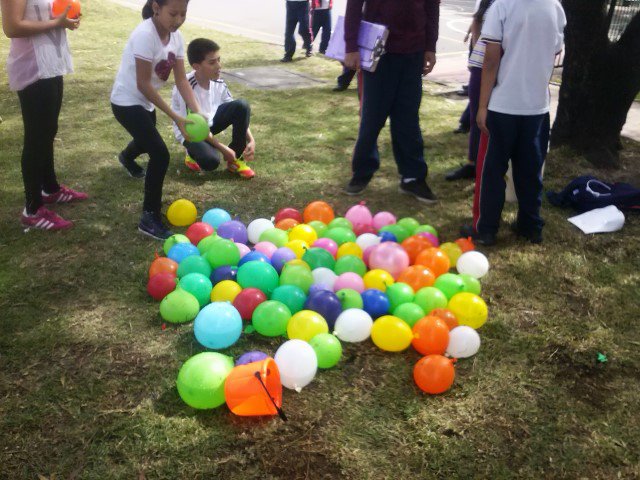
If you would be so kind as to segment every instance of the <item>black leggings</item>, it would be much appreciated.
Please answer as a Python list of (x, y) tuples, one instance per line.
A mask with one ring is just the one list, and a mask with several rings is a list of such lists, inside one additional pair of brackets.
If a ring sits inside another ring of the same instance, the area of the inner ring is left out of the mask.
[(39, 80), (23, 89), (17, 92), (21, 107), (24, 126), (24, 143), (21, 161), (21, 165), (26, 199), (26, 209), (29, 214), (33, 214), (43, 205), (42, 196), (43, 189), (46, 193), (56, 193), (60, 188), (54, 170), (54, 151), (53, 144), (58, 128), (58, 119), (61, 108), (63, 93), (63, 76)]
[(112, 103), (112, 110), (116, 119), (129, 133), (134, 138), (122, 152), (123, 157), (127, 160), (133, 160), (143, 153), (149, 153), (149, 161), (146, 172), (143, 210), (157, 213), (161, 212), (162, 191), (164, 179), (169, 165), (170, 155), (167, 147), (156, 127), (156, 111), (149, 112), (141, 106), (119, 106)]

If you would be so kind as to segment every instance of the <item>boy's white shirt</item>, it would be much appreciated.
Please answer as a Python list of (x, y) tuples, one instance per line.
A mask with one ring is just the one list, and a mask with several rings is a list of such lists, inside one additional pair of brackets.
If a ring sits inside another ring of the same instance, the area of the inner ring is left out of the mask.
[[(221, 79), (209, 82), (209, 89), (202, 88), (198, 83), (195, 77), (195, 70), (186, 75), (188, 81), (200, 106), (200, 113), (206, 117), (210, 128), (213, 123), (213, 119), (218, 109), (221, 104), (231, 102), (233, 98), (226, 83)], [(177, 113), (183, 117), (187, 115), (187, 108), (183, 98), (175, 85), (172, 92), (172, 109)], [(174, 122), (173, 129), (175, 137), (181, 145), (184, 141), (184, 137)]]
[(537, 115), (549, 112), (549, 83), (553, 71), (555, 56), (563, 47), (566, 18), (562, 7), (558, 0), (496, 0), (487, 12), (480, 37), (488, 43), (500, 43), (504, 52), (500, 62), (496, 85), (493, 89), (489, 103), (488, 109), (496, 112), (515, 115)]

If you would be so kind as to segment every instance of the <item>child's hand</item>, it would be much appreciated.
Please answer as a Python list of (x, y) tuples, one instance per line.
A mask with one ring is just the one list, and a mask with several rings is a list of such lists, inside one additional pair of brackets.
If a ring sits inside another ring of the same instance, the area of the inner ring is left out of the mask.
[(79, 18), (71, 19), (67, 18), (67, 14), (72, 6), (69, 4), (64, 11), (60, 16), (56, 17), (57, 22), (60, 27), (72, 30), (78, 29), (80, 21)]
[(180, 116), (177, 116), (174, 120), (174, 121), (178, 127), (184, 138), (188, 141), (190, 141), (189, 135), (186, 131), (186, 125), (194, 122), (190, 121), (185, 118)]
[(255, 148), (255, 143), (256, 142), (252, 141), (247, 144), (247, 145), (243, 153), (243, 158), (247, 161), (252, 161), (254, 160)]
[(487, 113), (487, 109), (485, 108), (483, 109), (479, 109), (477, 115), (476, 119), (478, 127), (485, 135), (489, 135), (489, 131), (486, 124)]
[(234, 150), (226, 146), (221, 144), (220, 146), (220, 150), (222, 154), (225, 161), (228, 162), (233, 162), (236, 158)]

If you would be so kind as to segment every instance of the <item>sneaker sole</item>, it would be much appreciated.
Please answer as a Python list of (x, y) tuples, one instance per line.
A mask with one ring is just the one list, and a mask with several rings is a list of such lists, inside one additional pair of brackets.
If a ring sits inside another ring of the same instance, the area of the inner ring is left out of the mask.
[(412, 196), (421, 202), (426, 203), (424, 204), (432, 205), (437, 203), (437, 200), (427, 199), (419, 196), (411, 192), (406, 191), (401, 188), (398, 188), (399, 193), (406, 195)]
[(146, 236), (154, 239), (157, 240), (163, 241), (167, 239), (165, 238), (159, 237), (152, 234), (138, 227), (138, 232), (141, 233)]
[(361, 194), (367, 189), (363, 189), (363, 190), (356, 192), (350, 192), (345, 190), (344, 193), (349, 196), (356, 196)]

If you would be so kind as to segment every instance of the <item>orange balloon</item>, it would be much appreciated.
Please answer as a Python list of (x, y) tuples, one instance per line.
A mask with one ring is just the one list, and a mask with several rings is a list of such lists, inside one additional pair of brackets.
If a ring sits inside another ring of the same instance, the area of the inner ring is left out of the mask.
[(279, 221), (275, 224), (275, 228), (277, 228), (284, 231), (287, 231), (292, 228), (299, 224), (299, 223), (296, 219), (290, 218), (286, 218)]
[(424, 355), (438, 354), (443, 355), (449, 343), (449, 328), (445, 322), (439, 318), (434, 316), (426, 316), (417, 321), (413, 327), (414, 337), (412, 341), (412, 346), (420, 353)]
[(416, 264), (415, 260), (419, 253), (425, 249), (435, 247), (426, 237), (419, 235), (412, 235), (404, 240), (401, 245), (405, 250), (409, 256), (410, 260), (410, 265)]
[(454, 314), (449, 310), (445, 308), (437, 308), (429, 312), (428, 315), (437, 317), (444, 321), (447, 325), (450, 330), (458, 326), (459, 326), (458, 320)]
[(470, 236), (467, 238), (460, 238), (456, 240), (455, 241), (455, 242), (461, 249), (463, 253), (469, 251), (475, 250), (475, 246)]
[(178, 263), (171, 259), (166, 257), (157, 257), (152, 263), (149, 269), (149, 278), (159, 273), (170, 273), (177, 274)]
[(321, 201), (314, 201), (306, 206), (303, 212), (303, 218), (305, 223), (308, 223), (312, 221), (320, 221), (326, 224), (330, 223), (335, 217), (334, 212), (330, 205), (325, 202)]
[(431, 270), (422, 265), (413, 265), (403, 270), (397, 280), (397, 282), (402, 282), (410, 285), (415, 292), (424, 287), (432, 286), (435, 281), (435, 276)]
[(55, 17), (60, 16), (64, 11), (69, 4), (71, 7), (67, 14), (67, 18), (74, 19), (79, 17), (81, 10), (80, 3), (76, 0), (54, 0), (52, 7), (52, 12)]
[(428, 248), (419, 253), (416, 259), (416, 264), (422, 265), (430, 269), (436, 277), (448, 272), (450, 268), (450, 262), (448, 257), (440, 248)]
[(453, 364), (456, 359), (449, 359), (441, 355), (428, 355), (419, 360), (414, 367), (413, 374), (414, 380), (418, 387), (426, 393), (433, 394), (439, 394), (448, 390), (453, 383), (455, 376), (455, 372)]

